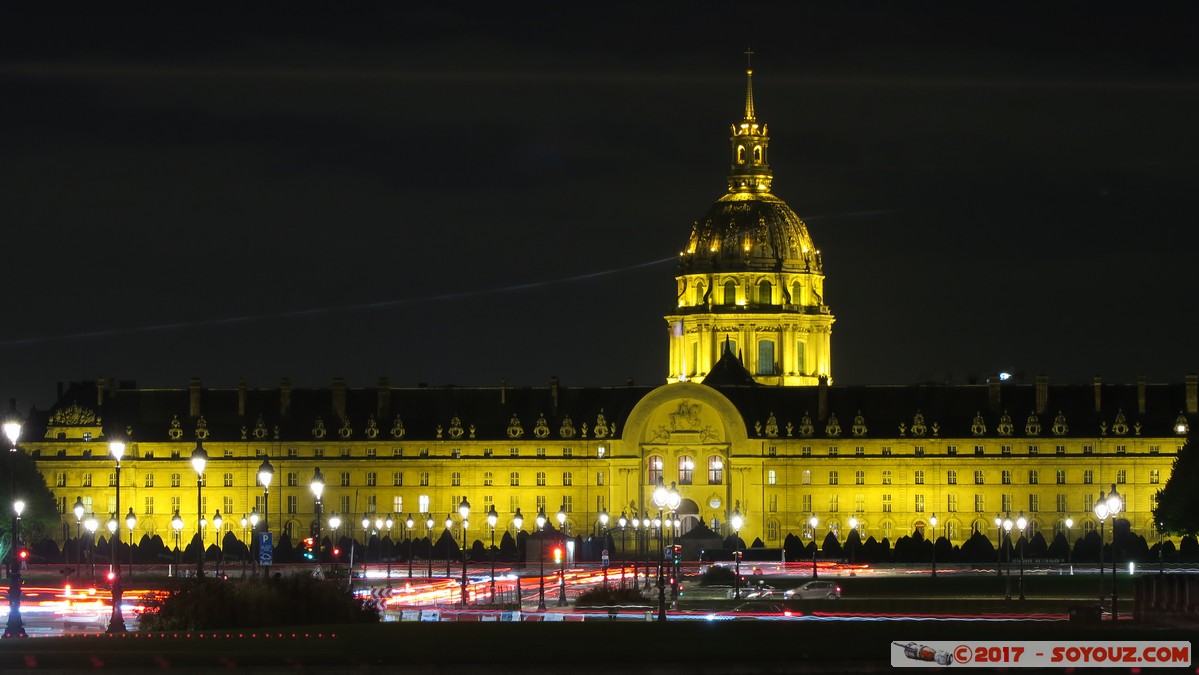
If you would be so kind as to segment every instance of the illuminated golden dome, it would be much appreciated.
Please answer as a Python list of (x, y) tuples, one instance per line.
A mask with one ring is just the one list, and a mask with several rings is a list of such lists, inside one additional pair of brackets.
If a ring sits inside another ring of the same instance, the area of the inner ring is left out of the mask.
[(688, 244), (680, 256), (680, 274), (691, 274), (712, 272), (761, 271), (821, 272), (821, 260), (805, 224), (785, 202), (770, 192), (773, 176), (767, 160), (769, 139), (766, 124), (759, 124), (755, 116), (752, 87), (752, 68), (747, 71), (746, 110), (741, 123), (732, 126), (730, 172), (728, 176), (728, 192), (713, 205), (702, 219), (694, 222)]

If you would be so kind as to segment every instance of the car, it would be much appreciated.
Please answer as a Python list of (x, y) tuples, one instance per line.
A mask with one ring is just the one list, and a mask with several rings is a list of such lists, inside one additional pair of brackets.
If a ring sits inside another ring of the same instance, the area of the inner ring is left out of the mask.
[(776, 589), (772, 586), (759, 583), (759, 584), (749, 586), (741, 591), (741, 597), (748, 600), (773, 598)]
[(788, 590), (784, 593), (784, 597), (788, 599), (840, 599), (842, 590), (836, 582), (821, 580), (811, 580), (796, 588)]

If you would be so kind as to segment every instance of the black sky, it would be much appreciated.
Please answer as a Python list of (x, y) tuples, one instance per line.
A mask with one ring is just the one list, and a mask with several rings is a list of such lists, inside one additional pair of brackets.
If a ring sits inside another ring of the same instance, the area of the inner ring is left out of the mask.
[(110, 377), (175, 388), (197, 375), (209, 386), (274, 386), (285, 375), (304, 386), (326, 386), (335, 375), (368, 387), (384, 374), (395, 384), (544, 384), (554, 374), (569, 386), (662, 382), (675, 257), (696, 218), (725, 190), (728, 127), (741, 116), (745, 47), (753, 47), (757, 112), (771, 129), (775, 191), (804, 218), (824, 255), (828, 300), (834, 313), (833, 374), (837, 383), (959, 382), (1002, 369), (1057, 381), (1176, 380), (1195, 370), (1192, 265), (1199, 191), (1199, 85), (1194, 9), (1043, 3), (1034, 9), (990, 3), (789, 3), (730, 6), (674, 3), (543, 10), (507, 3), (488, 9), (284, 3), (113, 11), (13, 4), (1, 11), (0, 217), (10, 311), (0, 325), (0, 392), (43, 407), (53, 401), (55, 381)]

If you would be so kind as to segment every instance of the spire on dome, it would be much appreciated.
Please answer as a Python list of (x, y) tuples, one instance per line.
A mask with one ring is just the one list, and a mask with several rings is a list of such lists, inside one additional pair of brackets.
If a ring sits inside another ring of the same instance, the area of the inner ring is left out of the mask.
[(745, 53), (747, 57), (747, 68), (746, 72), (747, 78), (747, 85), (745, 109), (745, 115), (744, 119), (747, 121), (753, 121), (756, 119), (755, 114), (753, 97), (752, 78), (753, 73), (752, 66), (752, 49), (747, 49)]

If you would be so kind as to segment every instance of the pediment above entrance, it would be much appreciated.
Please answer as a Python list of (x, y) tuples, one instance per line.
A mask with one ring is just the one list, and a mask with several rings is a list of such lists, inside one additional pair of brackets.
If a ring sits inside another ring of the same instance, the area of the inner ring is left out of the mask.
[(639, 443), (661, 445), (728, 445), (746, 437), (741, 417), (727, 399), (712, 388), (692, 383), (676, 383), (657, 388), (638, 403), (630, 415), (626, 429)]

